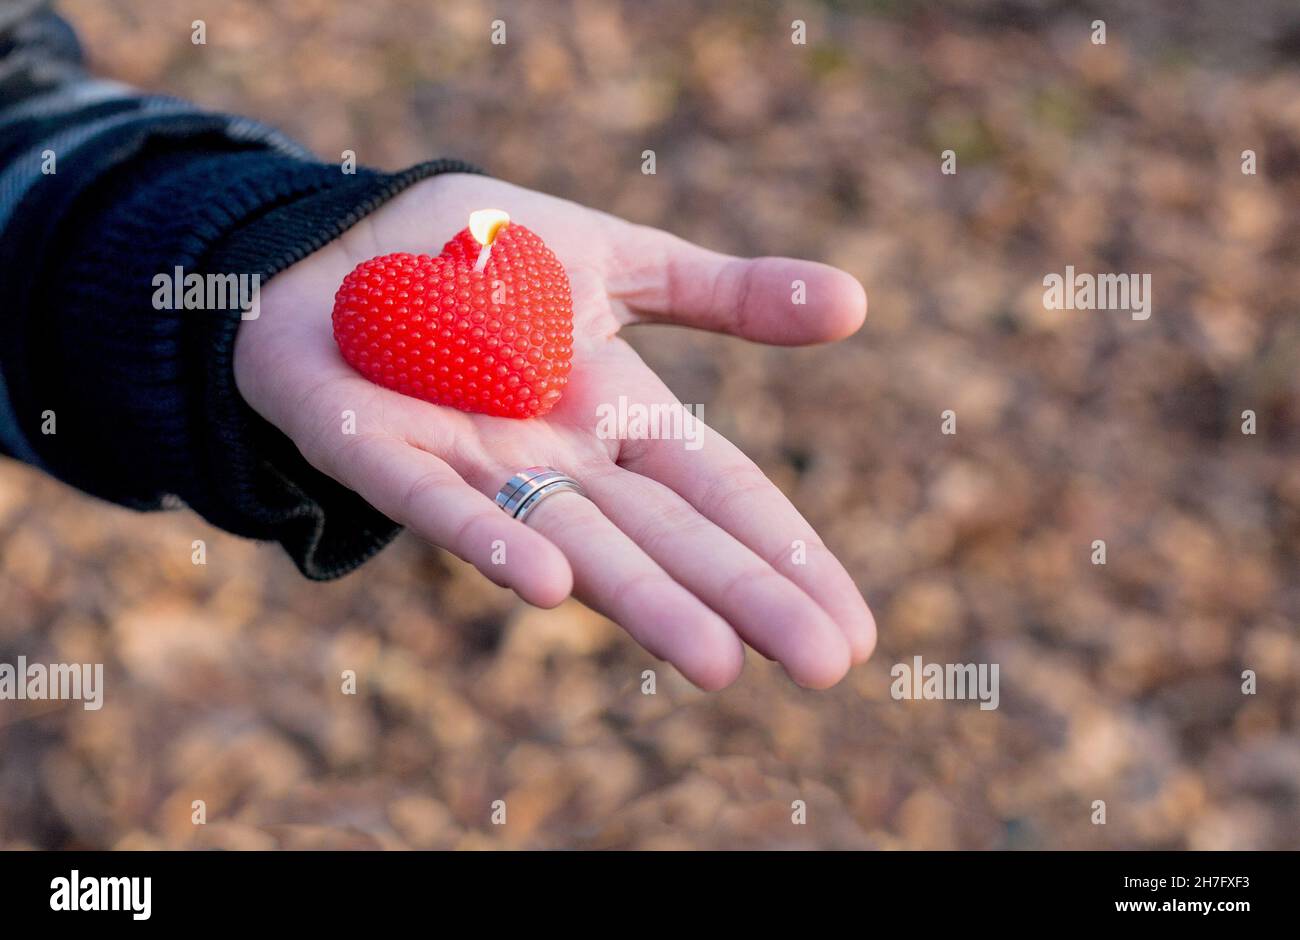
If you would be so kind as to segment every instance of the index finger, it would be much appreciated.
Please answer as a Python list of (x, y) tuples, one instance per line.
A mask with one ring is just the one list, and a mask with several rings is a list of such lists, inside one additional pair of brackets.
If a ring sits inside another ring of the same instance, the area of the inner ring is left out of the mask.
[(704, 427), (703, 446), (697, 451), (687, 451), (667, 440), (640, 440), (622, 449), (619, 466), (655, 479), (675, 490), (707, 518), (730, 533), (814, 599), (844, 631), (855, 663), (866, 661), (875, 647), (876, 633), (875, 620), (851, 577), (800, 513), (752, 461), (718, 433)]
[[(795, 507), (747, 456), (725, 438), (699, 420), (699, 447), (688, 451), (679, 440), (647, 438), (621, 440), (617, 465), (663, 483), (688, 501), (702, 515), (726, 531), (804, 591), (837, 623), (848, 641), (855, 664), (867, 660), (874, 648), (877, 633), (874, 618), (849, 574)], [(626, 387), (639, 401), (669, 403), (678, 401), (669, 388), (626, 346), (626, 364), (622, 366)]]

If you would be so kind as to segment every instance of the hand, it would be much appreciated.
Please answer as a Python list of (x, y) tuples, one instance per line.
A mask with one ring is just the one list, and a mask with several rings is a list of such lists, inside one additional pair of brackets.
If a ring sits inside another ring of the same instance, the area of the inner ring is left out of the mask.
[[(639, 322), (673, 323), (733, 334), (764, 343), (795, 345), (843, 338), (862, 325), (866, 296), (854, 278), (826, 265), (780, 258), (738, 259), (696, 247), (674, 236), (490, 178), (448, 173), (412, 187), (322, 249), (275, 277), (262, 291), (260, 318), (242, 323), (234, 355), (237, 385), (250, 406), (289, 436), (313, 465), (352, 489), (393, 520), (457, 555), (534, 605), (555, 606), (571, 593), (620, 624), (653, 655), (668, 660), (696, 685), (712, 691), (734, 682), (743, 667), (743, 642), (780, 663), (797, 683), (818, 689), (832, 685), (874, 649), (875, 624), (852, 580), (793, 506), (737, 448), (708, 428), (696, 451), (670, 440), (604, 440), (595, 433), (599, 403), (672, 403), (677, 399), (618, 334), (622, 326)], [(575, 338), (571, 379), (557, 408), (543, 418), (517, 420), (462, 413), (372, 385), (343, 362), (331, 334), (333, 295), (347, 272), (369, 257), (399, 251), (436, 255), (476, 208), (502, 208), (539, 235), (564, 264), (572, 284)], [(563, 493), (544, 500), (524, 525), (499, 510), (491, 499), (513, 473), (532, 464), (558, 467), (581, 482), (591, 500)], [(790, 305), (791, 281), (805, 281), (809, 304)], [(342, 411), (356, 413), (356, 435), (342, 435)], [(794, 541), (806, 542), (806, 563), (793, 564)], [(494, 541), (506, 544), (506, 563), (493, 565)]]

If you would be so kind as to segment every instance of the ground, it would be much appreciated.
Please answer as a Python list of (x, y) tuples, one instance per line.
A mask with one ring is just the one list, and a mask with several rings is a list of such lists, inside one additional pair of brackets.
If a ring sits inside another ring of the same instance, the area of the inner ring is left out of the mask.
[[(757, 656), (732, 690), (701, 694), (582, 606), (529, 610), (452, 558), (405, 537), (356, 574), (328, 585), (303, 581), (278, 549), (226, 537), (185, 511), (147, 517), (96, 502), (11, 462), (0, 469), (0, 658), (106, 663), (106, 707), (6, 703), (0, 719), (0, 843), (8, 847), (483, 847), (1300, 848), (1300, 337), (1295, 274), (1300, 253), (1300, 23), (1293, 4), (1150, 3), (1071, 12), (1067, 3), (598, 3), (72, 2), (64, 4), (99, 73), (275, 123), (332, 161), (353, 149), (361, 162), (394, 169), (433, 155), (464, 156), (496, 173), (735, 253), (803, 255), (845, 266), (868, 286), (872, 314), (861, 333), (836, 347), (778, 351), (685, 331), (639, 331), (634, 342), (677, 392), (760, 463), (840, 554), (879, 617), (878, 654), (831, 692), (804, 692)], [(892, 699), (890, 668), (914, 659), (1000, 664), (1000, 706)], [(1043, 277), (1070, 264), (1079, 271), (1151, 274), (1152, 314), (1044, 309)], [(340, 694), (341, 671), (356, 670), (358, 695)], [(506, 45), (488, 42), (493, 18), (505, 19)], [(490, 824), (494, 800), (506, 800), (508, 825)], [(792, 20), (806, 21), (807, 45), (791, 43)], [(206, 541), (206, 566), (191, 564), (193, 539)], [(643, 150), (656, 150), (656, 175), (641, 174)], [(206, 801), (207, 825), (192, 824), (193, 800)], [(206, 20), (207, 45), (190, 42), (197, 18)], [(805, 801), (806, 825), (791, 823), (793, 801)]]

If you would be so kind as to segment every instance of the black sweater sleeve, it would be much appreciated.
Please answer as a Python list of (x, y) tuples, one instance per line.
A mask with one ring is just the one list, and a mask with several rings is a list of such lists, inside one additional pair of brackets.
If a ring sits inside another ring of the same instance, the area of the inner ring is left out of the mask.
[(247, 408), (236, 390), (231, 363), (235, 336), (245, 312), (231, 302), (214, 309), (158, 304), (156, 278), (195, 274), (268, 279), (331, 240), (408, 186), (438, 172), (474, 170), (460, 161), (434, 161), (394, 174), (321, 163), (275, 132), (239, 118), (203, 113), (181, 102), (89, 90), (64, 81), (51, 95), (26, 97), (0, 112), (0, 415), (0, 448), (93, 495), (141, 510), (186, 504), (215, 525), (243, 536), (280, 542), (306, 576), (326, 580), (352, 570), (393, 538), (398, 527), (353, 493), (309, 466), (286, 437)]

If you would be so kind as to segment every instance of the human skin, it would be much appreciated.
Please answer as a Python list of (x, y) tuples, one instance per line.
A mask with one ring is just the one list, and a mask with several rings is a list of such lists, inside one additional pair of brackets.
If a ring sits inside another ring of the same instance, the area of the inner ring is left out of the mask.
[[(747, 643), (807, 688), (828, 688), (871, 654), (877, 633), (872, 615), (850, 576), (788, 500), (741, 451), (709, 428), (695, 451), (674, 440), (606, 440), (596, 435), (598, 405), (619, 400), (665, 404), (678, 401), (619, 333), (633, 323), (670, 323), (725, 333), (772, 345), (802, 345), (842, 339), (860, 328), (867, 310), (866, 294), (853, 276), (825, 264), (782, 258), (740, 259), (710, 251), (663, 232), (487, 177), (446, 173), (413, 186), (326, 246), (274, 277), (261, 292), (261, 315), (239, 327), (234, 362), (238, 389), (252, 408), (291, 438), (309, 462), (427, 541), (450, 551), (532, 604), (552, 608), (571, 594), (618, 623), (641, 645), (705, 690), (723, 689), (740, 675)], [(499, 207), (537, 233), (558, 256), (571, 280), (574, 312), (573, 369), (562, 399), (547, 416), (523, 420), (471, 414), (401, 395), (368, 382), (344, 362), (332, 338), (330, 317), (335, 292), (346, 274), (367, 258), (394, 252), (434, 254), (465, 225), (471, 210)], [(581, 481), (589, 499), (567, 492), (544, 500), (523, 524), (500, 512), (491, 499), (515, 471), (532, 465), (555, 466)], [(791, 304), (791, 284), (803, 280), (808, 303)], [(341, 413), (356, 414), (356, 434), (342, 434)], [(494, 544), (506, 546), (505, 564), (494, 564)], [(793, 544), (805, 543), (807, 556), (797, 565)]]

